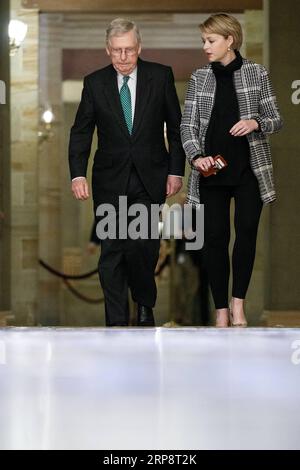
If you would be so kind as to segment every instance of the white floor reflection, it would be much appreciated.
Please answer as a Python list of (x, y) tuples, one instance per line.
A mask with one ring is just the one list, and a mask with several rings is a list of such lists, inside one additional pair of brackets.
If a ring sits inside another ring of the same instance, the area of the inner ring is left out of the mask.
[(154, 329), (44, 329), (10, 328), (0, 330), (0, 449), (300, 449), (300, 406), (299, 399), (300, 377), (300, 329), (237, 329), (217, 330), (213, 328)]

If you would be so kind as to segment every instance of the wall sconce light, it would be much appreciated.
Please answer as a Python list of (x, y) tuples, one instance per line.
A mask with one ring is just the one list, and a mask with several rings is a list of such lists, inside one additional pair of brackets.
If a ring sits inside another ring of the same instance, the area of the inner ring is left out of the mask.
[(52, 126), (55, 119), (55, 117), (51, 109), (48, 109), (43, 112), (41, 119), (43, 129), (38, 132), (38, 136), (41, 141), (49, 140), (54, 134), (53, 134), (52, 130)]
[(10, 56), (14, 56), (19, 49), (26, 36), (28, 28), (27, 24), (21, 21), (17, 20), (11, 20), (9, 23), (8, 32), (10, 43)]

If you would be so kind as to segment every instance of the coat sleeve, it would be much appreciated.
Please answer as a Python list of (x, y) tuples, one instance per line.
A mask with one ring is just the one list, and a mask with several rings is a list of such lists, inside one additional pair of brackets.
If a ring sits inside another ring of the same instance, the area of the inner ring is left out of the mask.
[(183, 176), (185, 169), (185, 156), (180, 137), (180, 133), (181, 111), (179, 102), (174, 82), (173, 70), (168, 66), (166, 79), (165, 92), (166, 114), (165, 118), (169, 148), (170, 161), (169, 162), (169, 175)]
[(200, 143), (199, 139), (200, 123), (199, 111), (197, 101), (197, 76), (193, 73), (190, 79), (187, 90), (183, 115), (181, 125), (181, 139), (184, 150), (189, 163), (191, 163), (194, 157), (200, 155)]
[(81, 100), (77, 112), (75, 120), (70, 132), (69, 151), (69, 163), (71, 179), (81, 176), (86, 176), (87, 169), (95, 125), (95, 114), (92, 95), (86, 78), (85, 77)]
[(261, 88), (259, 100), (259, 109), (258, 114), (255, 118), (259, 124), (260, 128), (260, 132), (264, 134), (271, 134), (279, 131), (283, 124), (279, 111), (275, 94), (272, 87), (268, 72), (265, 67), (261, 66)]

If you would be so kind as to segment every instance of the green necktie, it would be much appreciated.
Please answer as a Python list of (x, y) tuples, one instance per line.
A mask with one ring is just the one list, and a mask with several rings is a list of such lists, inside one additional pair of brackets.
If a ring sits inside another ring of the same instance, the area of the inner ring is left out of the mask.
[(120, 98), (127, 127), (130, 134), (132, 133), (132, 110), (131, 97), (130, 90), (127, 83), (130, 77), (128, 76), (124, 76), (123, 79), (123, 84), (120, 90)]

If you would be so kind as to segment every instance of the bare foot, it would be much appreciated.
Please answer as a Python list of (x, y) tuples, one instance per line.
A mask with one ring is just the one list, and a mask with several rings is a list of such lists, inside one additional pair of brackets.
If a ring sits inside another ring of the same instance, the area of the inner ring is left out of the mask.
[(232, 298), (230, 306), (230, 312), (231, 322), (232, 326), (246, 327), (247, 326), (247, 322), (244, 311), (244, 299), (241, 299), (233, 297)]
[(216, 309), (216, 327), (219, 328), (226, 328), (228, 327), (230, 322), (229, 319), (229, 310), (228, 308), (225, 308), (221, 309)]

